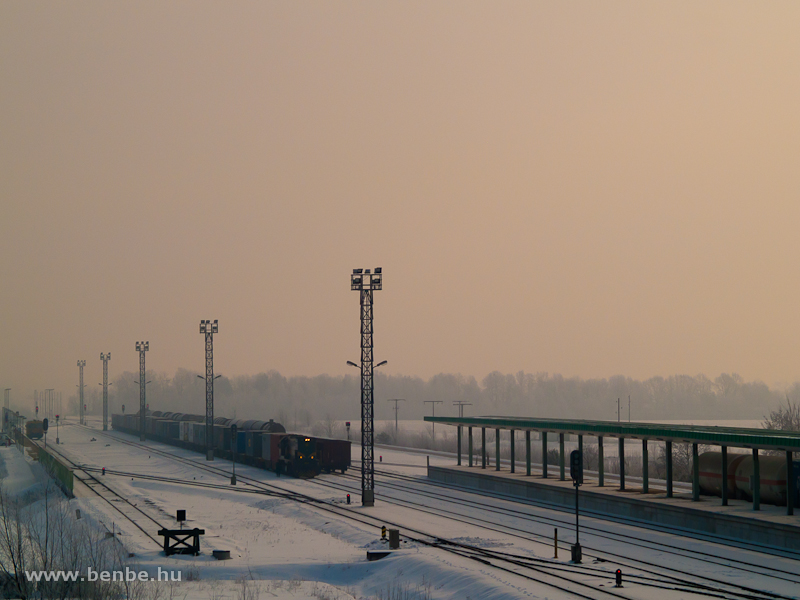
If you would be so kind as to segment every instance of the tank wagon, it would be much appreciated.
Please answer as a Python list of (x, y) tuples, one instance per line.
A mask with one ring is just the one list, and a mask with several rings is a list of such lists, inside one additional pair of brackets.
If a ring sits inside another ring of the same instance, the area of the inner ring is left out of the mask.
[[(216, 417), (212, 428), (215, 456), (231, 460), (234, 453), (237, 462), (297, 477), (310, 478), (322, 472), (346, 471), (351, 465), (351, 441), (320, 438), (298, 434), (288, 433), (282, 425), (272, 420), (234, 419)], [(147, 411), (145, 418), (145, 431), (151, 439), (199, 452), (205, 453), (205, 416), (173, 412)], [(135, 435), (139, 434), (140, 418), (138, 414), (112, 415), (111, 421), (113, 429)], [(236, 437), (232, 433), (232, 425), (236, 425)]]
[[(787, 506), (787, 462), (784, 456), (759, 455), (760, 500), (764, 503)], [(736, 454), (728, 452), (727, 457), (727, 487), (728, 497), (752, 500), (753, 494), (753, 454)], [(704, 452), (699, 457), (699, 479), (701, 491), (708, 495), (722, 496), (722, 452)], [(793, 501), (794, 507), (800, 507), (800, 461), (794, 460), (792, 477), (796, 480), (795, 489), (797, 493)]]

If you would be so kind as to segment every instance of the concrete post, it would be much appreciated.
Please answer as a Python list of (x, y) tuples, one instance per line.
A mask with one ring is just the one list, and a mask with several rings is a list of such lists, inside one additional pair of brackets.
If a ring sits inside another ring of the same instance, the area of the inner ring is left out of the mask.
[(604, 440), (602, 436), (598, 436), (598, 486), (603, 488), (604, 484)]
[(468, 461), (469, 467), (473, 467), (473, 432), (472, 427), (468, 427), (468, 454), (469, 456)]
[(542, 444), (542, 478), (548, 478), (548, 471), (547, 448), (547, 431), (541, 432)]
[(531, 433), (529, 429), (525, 433), (526, 457), (526, 476), (531, 476)]
[(457, 465), (461, 467), (461, 457), (462, 435), (462, 427), (457, 425), (457, 447), (458, 445), (457, 454)]
[(700, 501), (699, 474), (699, 465), (698, 444), (693, 442), (692, 447), (692, 459), (693, 463), (692, 480), (692, 501)]
[(515, 473), (515, 437), (513, 428), (510, 432), (510, 442), (511, 446), (510, 455), (510, 469), (511, 473)]
[(760, 510), (760, 474), (759, 453), (759, 449), (753, 449), (753, 490), (753, 510), (756, 511)]
[(496, 452), (496, 456), (495, 460), (496, 466), (495, 470), (500, 472), (500, 429), (495, 429), (496, 436), (495, 441)]
[(647, 440), (643, 440), (642, 445), (642, 493), (647, 494), (649, 491), (649, 463), (648, 444)]
[(666, 494), (668, 498), (673, 498), (673, 466), (672, 445), (672, 441), (666, 441), (666, 479), (667, 489)]
[(482, 460), (482, 464), (481, 468), (484, 469), (486, 468), (486, 431), (483, 426), (481, 429), (482, 447), (481, 445)]
[(722, 476), (721, 489), (721, 498), (722, 506), (728, 506), (728, 471), (727, 450), (727, 446), (721, 446), (722, 458), (721, 472)]
[(619, 477), (620, 485), (619, 490), (624, 492), (625, 488), (625, 472), (624, 449), (624, 438), (620, 437), (618, 442), (619, 452), (618, 450), (619, 458)]
[(559, 459), (560, 473), (560, 480), (563, 481), (565, 480), (565, 467), (564, 444), (564, 434), (559, 432), (559, 439), (560, 455)]

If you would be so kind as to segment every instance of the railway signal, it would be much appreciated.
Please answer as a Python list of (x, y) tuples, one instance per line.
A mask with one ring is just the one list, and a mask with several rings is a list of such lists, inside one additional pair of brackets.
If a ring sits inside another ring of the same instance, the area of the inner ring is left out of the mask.
[(622, 581), (622, 573), (621, 569), (617, 569), (615, 573), (616, 579), (616, 583), (615, 587), (619, 588), (623, 588)]
[(59, 428), (58, 429), (59, 421), (59, 414), (55, 415), (56, 422), (57, 434), (56, 444), (59, 445), (60, 441), (59, 440), (59, 436), (58, 432)]
[(48, 427), (49, 429), (49, 422), (48, 418), (44, 418), (43, 421), (42, 426), (44, 437), (44, 441), (45, 449), (47, 446), (47, 440), (46, 442)]

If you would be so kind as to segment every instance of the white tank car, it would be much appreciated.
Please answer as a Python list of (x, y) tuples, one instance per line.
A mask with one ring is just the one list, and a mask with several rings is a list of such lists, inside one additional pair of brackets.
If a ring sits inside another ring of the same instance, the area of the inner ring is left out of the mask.
[[(760, 501), (767, 504), (786, 505), (787, 487), (787, 465), (785, 456), (759, 455)], [(753, 460), (752, 453), (745, 454), (728, 452), (727, 457), (728, 469), (727, 474), (728, 494), (730, 498), (740, 498), (752, 500), (753, 494)], [(722, 470), (722, 452), (705, 452), (699, 456), (700, 486), (702, 492), (708, 495), (721, 496)]]

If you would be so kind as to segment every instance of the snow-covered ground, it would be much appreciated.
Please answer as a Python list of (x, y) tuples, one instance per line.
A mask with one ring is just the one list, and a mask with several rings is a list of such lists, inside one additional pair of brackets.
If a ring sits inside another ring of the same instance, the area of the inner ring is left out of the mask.
[[(237, 487), (230, 486), (229, 477), (202, 470), (207, 463), (201, 455), (150, 441), (147, 446), (194, 460), (196, 467), (122, 442), (138, 442), (138, 438), (115, 432), (91, 431), (69, 422), (61, 427), (59, 450), (83, 466), (224, 485), (231, 489), (212, 489), (106, 474), (103, 481), (167, 527), (176, 527), (174, 516), (178, 509), (186, 509), (190, 527), (205, 528), (201, 556), (164, 556), (154, 542), (126, 521), (111, 506), (77, 484), (75, 504), (88, 516), (122, 532), (121, 538), (147, 572), (181, 570), (181, 584), (161, 584), (165, 598), (245, 598), (246, 586), (252, 598), (451, 598), (456, 599), (571, 598), (576, 594), (548, 585), (554, 582), (589, 597), (605, 597), (613, 588), (613, 571), (619, 566), (627, 575), (655, 569), (662, 584), (668, 569), (749, 586), (790, 597), (800, 597), (800, 578), (782, 575), (780, 579), (745, 571), (737, 560), (800, 573), (800, 562), (596, 519), (581, 519), (581, 536), (587, 568), (601, 569), (608, 576), (570, 567), (568, 547), (561, 546), (558, 559), (553, 558), (553, 528), (558, 527), (561, 541), (574, 542), (574, 519), (562, 512), (461, 491), (442, 498), (443, 489), (426, 484), (426, 453), (376, 448), (376, 506), (361, 508), (358, 475), (359, 446), (353, 445), (354, 469), (346, 476), (327, 474), (311, 480), (279, 479), (269, 472), (237, 464), (236, 473), (287, 491), (299, 492), (329, 502), (339, 513), (278, 497), (242, 492), (249, 487), (241, 478)], [(385, 548), (380, 531), (380, 523), (395, 524), (407, 537), (424, 538), (425, 534), (536, 560), (543, 573), (506, 567), (506, 571), (421, 543), (407, 540), (396, 553), (379, 561), (367, 562), (366, 551)], [(627, 598), (699, 598), (670, 582), (666, 590), (626, 580), (626, 587), (613, 592)], [(217, 561), (210, 556), (213, 549), (230, 550), (233, 560)], [(431, 465), (453, 465), (452, 457), (430, 454)], [(555, 573), (586, 585), (582, 587), (548, 577)], [(230, 468), (229, 461), (214, 460), (214, 467)], [(14, 474), (18, 486), (26, 484), (24, 473)], [(685, 555), (687, 551), (706, 552), (710, 563), (699, 554)], [(354, 504), (345, 505), (346, 494), (350, 493)]]

